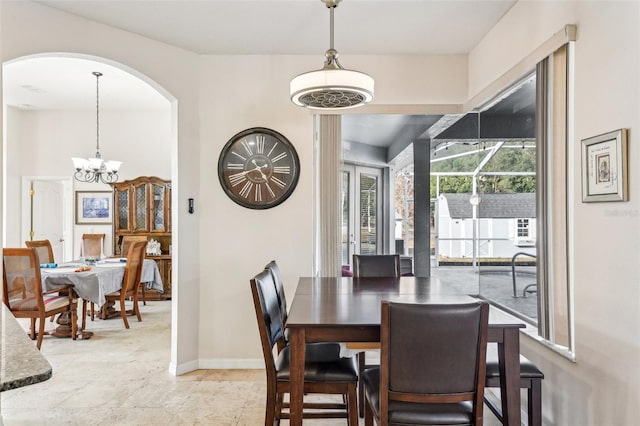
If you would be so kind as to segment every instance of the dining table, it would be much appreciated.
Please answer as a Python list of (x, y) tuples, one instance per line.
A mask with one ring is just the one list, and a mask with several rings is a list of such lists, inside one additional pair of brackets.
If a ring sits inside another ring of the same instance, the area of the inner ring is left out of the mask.
[[(290, 334), (290, 362), (291, 382), (290, 405), (290, 425), (302, 425), (303, 390), (305, 357), (305, 344), (313, 342), (380, 342), (381, 301), (428, 304), (453, 303), (467, 303), (478, 299), (451, 288), (435, 277), (422, 278), (405, 276), (400, 278), (309, 277), (301, 277), (292, 301), (286, 325)], [(525, 326), (519, 319), (491, 306), (489, 318), (488, 341), (497, 343), (499, 357), (501, 400), (505, 424), (520, 425), (520, 384), (519, 339), (520, 329)]]
[[(126, 266), (126, 258), (107, 258), (89, 265), (81, 261), (75, 261), (58, 264), (53, 267), (41, 267), (41, 278), (43, 291), (49, 291), (65, 286), (71, 285), (75, 296), (89, 302), (93, 302), (99, 310), (106, 304), (106, 294), (116, 292), (121, 289)], [(155, 261), (151, 259), (144, 259), (141, 278), (141, 283), (160, 292), (164, 291), (159, 269)], [(93, 333), (78, 328), (78, 336), (71, 336), (70, 319), (65, 316), (58, 319), (60, 326), (53, 335), (59, 337), (79, 337), (83, 339), (89, 339)]]

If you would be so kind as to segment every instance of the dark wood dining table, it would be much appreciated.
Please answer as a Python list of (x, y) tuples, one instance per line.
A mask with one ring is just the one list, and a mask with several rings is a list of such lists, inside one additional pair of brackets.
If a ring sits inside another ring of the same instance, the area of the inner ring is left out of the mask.
[[(334, 341), (343, 342), (379, 342), (381, 307), (382, 300), (409, 303), (465, 303), (476, 299), (468, 295), (462, 294), (446, 285), (437, 278), (404, 277), (400, 278), (361, 278), (341, 277), (335, 278), (301, 277), (292, 302), (286, 325), (290, 334), (290, 346), (291, 390), (290, 399), (291, 425), (302, 425), (303, 383), (305, 355), (305, 343)], [(488, 340), (497, 343), (501, 378), (501, 396), (504, 419), (506, 425), (520, 425), (520, 374), (519, 351), (519, 329), (524, 327), (523, 323), (498, 309), (490, 308)]]

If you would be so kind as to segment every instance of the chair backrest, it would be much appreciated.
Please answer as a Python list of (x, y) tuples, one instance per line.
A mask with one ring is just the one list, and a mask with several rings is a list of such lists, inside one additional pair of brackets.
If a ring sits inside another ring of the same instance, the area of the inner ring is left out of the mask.
[(105, 234), (82, 234), (81, 257), (104, 257), (104, 246)]
[(353, 277), (393, 277), (397, 278), (401, 276), (400, 267), (400, 257), (398, 254), (382, 255), (361, 255), (353, 254)]
[(129, 248), (121, 292), (121, 294), (132, 294), (138, 291), (139, 282), (140, 283), (144, 260), (146, 252), (147, 241), (138, 241), (131, 244)]
[(286, 295), (285, 294), (283, 282), (280, 269), (275, 260), (274, 260), (265, 266), (265, 269), (267, 269), (271, 272), (274, 283), (275, 286), (283, 322), (285, 325), (288, 316), (287, 307)]
[(51, 244), (49, 240), (35, 240), (33, 241), (26, 241), (25, 243), (28, 248), (34, 248), (37, 250), (39, 259), (41, 263), (55, 263), (53, 252)]
[(122, 237), (121, 246), (121, 256), (125, 257), (128, 256), (129, 250), (130, 245), (134, 242), (148, 241), (147, 240), (147, 236), (145, 235), (126, 235)]
[(408, 304), (383, 301), (381, 310), (380, 409), (381, 416), (388, 416), (389, 401), (399, 401), (423, 403), (454, 403), (468, 401), (473, 403), (474, 425), (479, 418), (481, 424), (484, 391), (489, 304), (485, 302), (476, 302), (461, 304)]
[(275, 345), (284, 340), (284, 330), (281, 318), (280, 307), (272, 274), (270, 270), (266, 269), (251, 279), (250, 283), (258, 325), (265, 363), (267, 375), (273, 374), (273, 378), (275, 381), (275, 364), (273, 350)]
[(3, 251), (3, 299), (6, 306), (12, 311), (39, 311), (44, 312), (44, 304), (42, 296), (42, 285), (40, 271), (40, 262), (36, 248), (5, 248)]

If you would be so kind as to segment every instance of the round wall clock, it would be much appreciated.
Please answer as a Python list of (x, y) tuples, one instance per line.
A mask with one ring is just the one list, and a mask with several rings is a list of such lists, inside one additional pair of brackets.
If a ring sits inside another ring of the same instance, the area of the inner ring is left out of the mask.
[(236, 134), (227, 142), (222, 151), (218, 163), (218, 176), (223, 189), (230, 198), (239, 205), (253, 209), (267, 209), (279, 205), (289, 197), (298, 183), (300, 165), (298, 156), (293, 146), (285, 136), (271, 129), (257, 127), (245, 130)]

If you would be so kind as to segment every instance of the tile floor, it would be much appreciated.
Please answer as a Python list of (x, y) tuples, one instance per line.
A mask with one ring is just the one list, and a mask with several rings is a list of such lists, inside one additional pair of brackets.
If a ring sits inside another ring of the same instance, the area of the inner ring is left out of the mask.
[[(74, 341), (46, 336), (42, 345), (42, 352), (53, 366), (53, 377), (45, 382), (0, 393), (1, 422), (6, 426), (25, 425), (213, 425), (264, 425), (265, 377), (263, 370), (199, 370), (177, 377), (169, 375), (171, 302), (156, 302), (141, 306), (143, 322), (130, 319), (131, 328), (127, 331), (119, 318), (103, 321), (88, 322), (87, 328), (96, 334), (88, 341)], [(326, 425), (346, 425), (346, 419), (305, 421), (305, 424)], [(485, 407), (485, 426), (500, 425)], [(28, 321), (21, 321), (22, 326), (27, 329)], [(55, 325), (47, 323), (47, 331)]]

